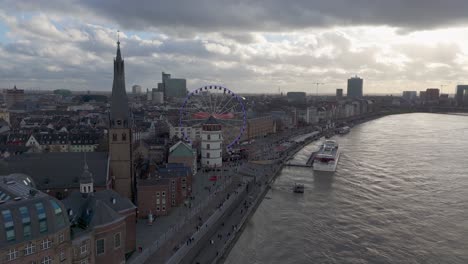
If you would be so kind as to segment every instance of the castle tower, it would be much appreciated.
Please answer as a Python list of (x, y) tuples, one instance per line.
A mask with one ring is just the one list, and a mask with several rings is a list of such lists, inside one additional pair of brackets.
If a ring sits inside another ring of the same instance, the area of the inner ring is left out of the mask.
[(201, 135), (202, 139), (201, 144), (201, 162), (203, 167), (222, 167), (222, 142), (223, 142), (221, 125), (216, 119), (211, 116), (202, 126), (202, 130)]
[(128, 98), (126, 93), (125, 84), (124, 61), (122, 58), (120, 48), (120, 43), (118, 40), (117, 45), (117, 54), (114, 60), (114, 75), (111, 100), (110, 121), (110, 126), (108, 135), (110, 162), (110, 168), (113, 181), (113, 187), (116, 192), (123, 196), (128, 198), (134, 202), (133, 191), (134, 182), (133, 179), (132, 154), (132, 129), (131, 131), (132, 122), (128, 105)]
[(85, 163), (84, 170), (82, 174), (79, 179), (80, 187), (80, 191), (82, 194), (86, 194), (93, 193), (94, 191), (94, 185), (93, 187), (94, 181), (93, 176), (91, 172), (89, 171), (87, 163), (85, 157)]

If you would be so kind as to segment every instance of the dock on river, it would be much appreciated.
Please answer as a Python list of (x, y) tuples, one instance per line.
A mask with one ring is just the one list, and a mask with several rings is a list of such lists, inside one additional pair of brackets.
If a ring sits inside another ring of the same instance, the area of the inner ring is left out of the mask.
[(305, 164), (297, 163), (296, 163), (289, 161), (285, 164), (288, 166), (295, 167), (311, 167), (313, 166), (313, 162), (316, 154), (318, 153), (316, 152), (312, 152), (309, 158)]

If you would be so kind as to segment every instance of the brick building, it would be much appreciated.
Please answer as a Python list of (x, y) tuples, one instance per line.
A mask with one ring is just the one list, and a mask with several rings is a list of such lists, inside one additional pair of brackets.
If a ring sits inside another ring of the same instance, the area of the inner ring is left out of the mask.
[(86, 165), (84, 171), (80, 177), (80, 192), (72, 192), (63, 202), (67, 210), (69, 219), (71, 226), (71, 231), (73, 251), (73, 261), (79, 263), (124, 263), (127, 256), (128, 256), (136, 249), (136, 208), (129, 199), (120, 195), (116, 192), (112, 190), (95, 191), (93, 185), (93, 177)]
[(17, 103), (21, 103), (25, 101), (25, 94), (23, 89), (17, 89), (16, 84), (13, 89), (8, 89), (4, 90), (4, 100), (5, 102), (7, 107), (9, 108), (16, 104)]
[(253, 139), (259, 137), (263, 137), (269, 134), (277, 132), (276, 131), (275, 124), (272, 116), (270, 115), (266, 115), (268, 116), (263, 116), (259, 117), (251, 118), (247, 120), (247, 131), (246, 136), (248, 140)]
[(138, 195), (139, 199), (138, 204), (138, 218), (147, 218), (151, 214), (154, 216), (160, 216), (167, 215), (171, 208), (171, 199), (172, 195), (171, 190), (171, 183), (170, 179), (147, 179), (138, 181)]
[(150, 167), (145, 179), (139, 179), (137, 188), (138, 192), (138, 202), (139, 218), (148, 218), (149, 214), (155, 216), (168, 215), (171, 209), (184, 203), (191, 196), (192, 190), (192, 172), (191, 168), (179, 163), (168, 163), (163, 167), (159, 168), (154, 172), (152, 172)]

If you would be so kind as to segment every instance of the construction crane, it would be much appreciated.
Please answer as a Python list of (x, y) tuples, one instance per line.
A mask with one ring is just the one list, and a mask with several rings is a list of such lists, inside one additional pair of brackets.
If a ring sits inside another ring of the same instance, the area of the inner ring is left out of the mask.
[(319, 85), (323, 85), (326, 83), (320, 83), (318, 82), (313, 84), (317, 85), (316, 86), (316, 95), (318, 98), (318, 93)]

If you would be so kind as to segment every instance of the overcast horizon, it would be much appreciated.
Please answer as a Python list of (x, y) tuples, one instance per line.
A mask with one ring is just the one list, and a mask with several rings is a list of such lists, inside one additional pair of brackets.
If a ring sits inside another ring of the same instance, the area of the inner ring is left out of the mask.
[(143, 89), (156, 87), (161, 78), (161, 71), (169, 73), (175, 78), (186, 78), (189, 91), (206, 84), (222, 84), (239, 93), (272, 93), (294, 91), (315, 92), (315, 82), (326, 83), (319, 88), (320, 93), (332, 94), (336, 88), (346, 89), (346, 80), (355, 75), (364, 79), (364, 94), (396, 94), (404, 90), (420, 90), (443, 87), (442, 92), (453, 94), (457, 84), (467, 83), (468, 59), (468, 16), (468, 1), (452, 0), (442, 2), (433, 0), (421, 1), (353, 1), (337, 0), (321, 1), (291, 1), (271, 0), (260, 3), (244, 0), (237, 1), (215, 0), (157, 2), (147, 0), (135, 2), (121, 1), (28, 0), (24, 1), (0, 0), (0, 88), (49, 89), (58, 89), (111, 91), (112, 75), (118, 29), (126, 68), (126, 84), (129, 91), (134, 84), (142, 85)]

